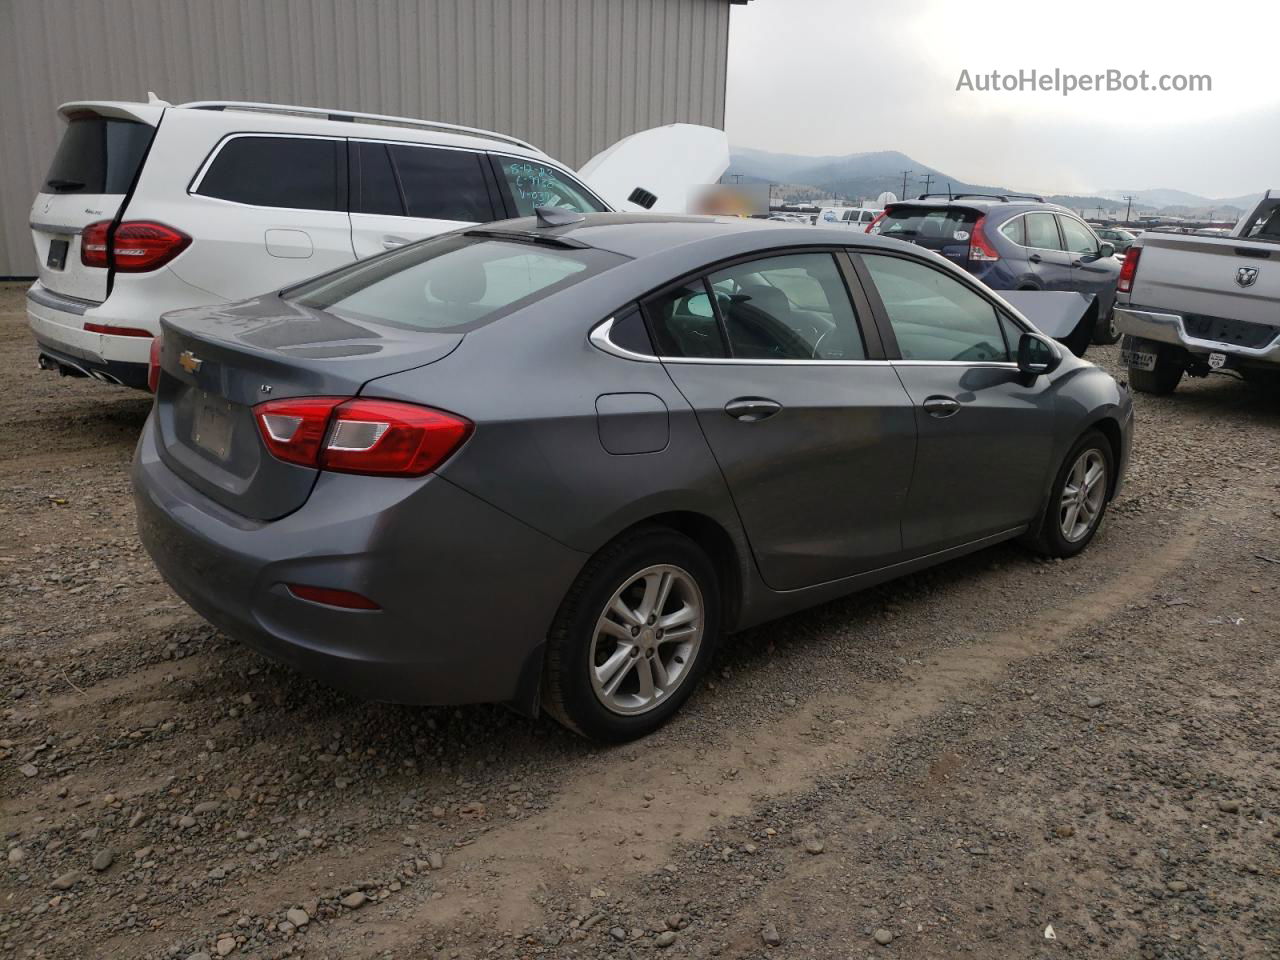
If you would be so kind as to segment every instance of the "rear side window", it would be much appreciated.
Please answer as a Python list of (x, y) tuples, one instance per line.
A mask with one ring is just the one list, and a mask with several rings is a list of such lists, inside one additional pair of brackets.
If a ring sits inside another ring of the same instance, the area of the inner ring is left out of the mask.
[(347, 181), (345, 141), (319, 138), (268, 136), (241, 136), (225, 141), (194, 191), (199, 195), (259, 206), (345, 212)]
[(496, 218), (482, 168), (482, 156), (475, 153), (426, 147), (392, 144), (389, 150), (404, 195), (408, 216), (468, 222), (487, 222)]
[(154, 133), (154, 128), (144, 123), (106, 118), (93, 114), (77, 114), (70, 119), (47, 174), (43, 190), (54, 193), (125, 194), (130, 188)]
[(897, 206), (889, 210), (873, 231), (881, 235), (909, 241), (933, 250), (954, 244), (969, 244), (973, 226), (979, 217), (976, 210), (954, 207), (925, 207)]
[(1062, 248), (1055, 217), (1050, 213), (1029, 213), (1023, 219), (1025, 223), (1024, 229), (1026, 234), (1025, 246), (1040, 249), (1058, 250)]
[(833, 257), (826, 253), (808, 253), (773, 257), (732, 266), (708, 277), (729, 339), (731, 355), (736, 358), (779, 360), (839, 360), (866, 359), (853, 307)]
[(1000, 233), (1012, 242), (1020, 246), (1025, 246), (1025, 229), (1024, 218), (1020, 217), (1016, 217), (1003, 224), (1000, 228)]
[(994, 306), (957, 280), (932, 267), (902, 258), (868, 254), (863, 257), (882, 302), (903, 359), (925, 361), (1008, 362), (1010, 358), (999, 318)]
[(645, 303), (645, 309), (649, 322), (652, 339), (661, 357), (722, 358), (728, 355), (721, 329), (709, 294), (703, 280), (695, 280), (655, 296)]
[(621, 256), (593, 248), (563, 249), (544, 245), (471, 236), (448, 236), (416, 244), (351, 266), (285, 292), (288, 300), (351, 319), (385, 322), (417, 329), (463, 332), (510, 313), (626, 260)]
[(560, 207), (583, 213), (607, 211), (607, 207), (593, 197), (585, 187), (563, 172), (551, 166), (531, 160), (506, 157), (495, 157), (500, 167), (502, 186), (518, 216), (533, 216), (537, 206)]
[(403, 200), (386, 145), (381, 143), (352, 142), (351, 149), (352, 170), (350, 208), (352, 213), (399, 216), (405, 215)]

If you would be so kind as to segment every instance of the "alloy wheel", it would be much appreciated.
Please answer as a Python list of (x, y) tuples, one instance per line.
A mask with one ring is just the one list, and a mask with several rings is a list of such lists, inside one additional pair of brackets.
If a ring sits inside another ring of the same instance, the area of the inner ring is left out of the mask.
[(1060, 528), (1063, 536), (1068, 542), (1076, 543), (1087, 536), (1100, 518), (1107, 491), (1107, 470), (1106, 461), (1100, 450), (1090, 448), (1081, 453), (1069, 473), (1063, 488), (1060, 500)]
[(644, 714), (665, 701), (687, 678), (696, 659), (705, 632), (705, 608), (702, 593), (692, 575), (678, 566), (663, 564), (646, 567), (628, 578), (615, 592), (597, 620), (591, 643), (589, 662), (591, 686), (600, 703), (610, 711), (624, 715)]

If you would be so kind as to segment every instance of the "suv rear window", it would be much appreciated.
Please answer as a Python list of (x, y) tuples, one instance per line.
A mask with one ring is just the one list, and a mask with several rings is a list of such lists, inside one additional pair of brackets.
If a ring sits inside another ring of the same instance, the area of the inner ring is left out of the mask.
[(225, 142), (200, 180), (195, 190), (198, 195), (258, 206), (345, 212), (347, 182), (345, 141), (319, 138), (270, 136), (238, 136)]
[(446, 235), (353, 265), (283, 293), (286, 299), (304, 306), (325, 310), (344, 318), (384, 322), (423, 330), (464, 332), (526, 306), (625, 261), (626, 257), (593, 248), (569, 249), (544, 244), (472, 235)]
[(959, 243), (968, 245), (973, 225), (980, 215), (975, 210), (957, 207), (906, 206), (902, 205), (890, 208), (873, 231), (880, 235), (908, 241), (932, 250)]
[(154, 133), (154, 128), (144, 123), (104, 117), (86, 112), (72, 116), (64, 133), (45, 180), (44, 189), (54, 193), (123, 194), (128, 192)]

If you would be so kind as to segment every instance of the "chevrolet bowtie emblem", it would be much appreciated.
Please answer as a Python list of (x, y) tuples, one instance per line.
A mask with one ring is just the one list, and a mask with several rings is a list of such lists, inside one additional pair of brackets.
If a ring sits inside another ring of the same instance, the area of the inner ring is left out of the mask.
[(188, 373), (193, 374), (201, 368), (203, 361), (197, 357), (189, 350), (184, 350), (179, 357), (179, 365)]

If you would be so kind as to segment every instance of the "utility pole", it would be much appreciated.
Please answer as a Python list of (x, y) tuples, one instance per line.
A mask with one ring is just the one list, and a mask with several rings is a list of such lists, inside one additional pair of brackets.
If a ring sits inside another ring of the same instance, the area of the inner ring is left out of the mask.
[(930, 188), (933, 177), (932, 173), (927, 173), (921, 178), (924, 184), (924, 193), (928, 195)]
[(1125, 221), (1127, 225), (1130, 221), (1130, 216), (1133, 198), (1132, 196), (1124, 196), (1123, 199), (1127, 200), (1126, 216)]
[(914, 172), (911, 170), (903, 170), (903, 182), (901, 198), (902, 200), (906, 200), (908, 177)]

